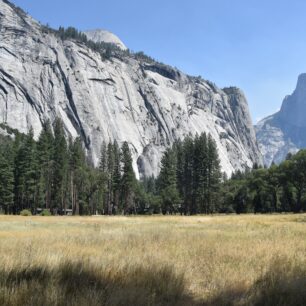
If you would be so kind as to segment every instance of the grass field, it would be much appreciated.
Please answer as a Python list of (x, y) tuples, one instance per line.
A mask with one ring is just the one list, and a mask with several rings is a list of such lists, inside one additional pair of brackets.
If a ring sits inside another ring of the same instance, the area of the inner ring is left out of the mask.
[(224, 216), (166, 217), (162, 216), (142, 217), (34, 217), (0, 216), (0, 305), (31, 305), (35, 306), (62, 305), (306, 305), (306, 215), (247, 215), (245, 216)]

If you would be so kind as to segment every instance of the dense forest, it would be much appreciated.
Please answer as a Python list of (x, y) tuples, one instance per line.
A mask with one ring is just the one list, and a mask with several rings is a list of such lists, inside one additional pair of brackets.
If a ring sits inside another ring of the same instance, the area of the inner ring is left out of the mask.
[(177, 142), (166, 150), (162, 159), (160, 175), (156, 178), (150, 177), (138, 181), (133, 170), (131, 153), (129, 144), (125, 142), (120, 146), (116, 143), (102, 143), (99, 167), (94, 167), (88, 160), (80, 139), (67, 139), (62, 122), (57, 118), (52, 126), (48, 121), (43, 126), (43, 130), (36, 141), (32, 130), (26, 135), (2, 125), (11, 135), (0, 137), (0, 212), (7, 214), (18, 214), (25, 209), (36, 215), (43, 211), (60, 215), (70, 213), (76, 215), (107, 214), (183, 214), (187, 215), (221, 213), (260, 213), (283, 212), (300, 212), (306, 209), (306, 151), (302, 150), (295, 155), (288, 155), (287, 160), (278, 166), (274, 164), (268, 169), (255, 165), (253, 169), (245, 172), (237, 171), (229, 180), (221, 171), (216, 145), (212, 138), (204, 133), (193, 138), (189, 137)]

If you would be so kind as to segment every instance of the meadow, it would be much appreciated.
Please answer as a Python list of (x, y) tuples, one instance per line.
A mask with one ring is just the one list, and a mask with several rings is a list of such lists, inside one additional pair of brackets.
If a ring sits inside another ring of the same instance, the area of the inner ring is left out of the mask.
[(0, 305), (16, 306), (83, 305), (255, 305), (306, 305), (306, 214), (301, 214), (276, 215), (182, 216), (163, 216), (107, 217), (103, 216), (83, 217), (44, 217), (0, 216)]

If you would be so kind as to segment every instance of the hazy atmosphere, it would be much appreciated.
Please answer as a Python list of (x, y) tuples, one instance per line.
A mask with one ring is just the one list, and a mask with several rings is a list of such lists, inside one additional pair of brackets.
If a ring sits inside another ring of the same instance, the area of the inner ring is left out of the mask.
[(214, 82), (220, 87), (234, 85), (242, 88), (247, 97), (254, 122), (278, 110), (284, 97), (294, 91), (298, 74), (306, 71), (306, 40), (300, 38), (305, 37), (306, 21), (303, 14), (306, 10), (306, 2), (302, 0), (290, 0), (250, 1), (236, 0), (232, 1), (222, 0), (211, 1), (205, 0), (176, 1), (172, 0), (165, 1), (159, 0), (153, 2), (140, 0), (123, 1), (117, 0), (110, 1), (98, 0), (56, 0), (52, 1), (28, 0), (13, 0), (15, 4), (20, 6), (38, 20), (53, 27), (65, 26), (73, 26), (81, 30), (103, 28), (115, 33), (131, 50), (144, 52), (160, 61), (175, 66), (192, 75), (199, 75)]

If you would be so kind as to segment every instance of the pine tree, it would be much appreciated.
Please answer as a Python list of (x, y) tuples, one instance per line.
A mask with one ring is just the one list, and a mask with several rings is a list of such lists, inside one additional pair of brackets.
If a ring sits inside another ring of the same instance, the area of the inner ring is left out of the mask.
[(194, 168), (195, 170), (195, 192), (197, 196), (197, 204), (198, 202), (197, 208), (198, 206), (197, 212), (207, 213), (207, 207), (208, 207), (207, 203), (208, 181), (208, 150), (207, 137), (206, 133), (202, 133), (199, 138), (195, 140)]
[(114, 166), (114, 154), (113, 147), (112, 143), (109, 143), (107, 149), (107, 205), (106, 210), (108, 215), (112, 215), (113, 207), (113, 186)]
[(80, 199), (81, 199), (80, 195), (82, 192), (84, 186), (82, 186), (84, 175), (85, 155), (83, 150), (81, 141), (78, 136), (74, 141), (70, 141), (69, 147), (69, 151), (70, 159), (69, 157), (70, 187), (70, 193), (72, 210), (74, 215), (80, 215)]
[(52, 208), (61, 214), (66, 211), (66, 196), (65, 196), (68, 184), (67, 180), (68, 162), (68, 157), (67, 144), (64, 130), (62, 121), (58, 117), (54, 123), (54, 136), (53, 159), (54, 163), (53, 164), (53, 203)]
[(125, 214), (133, 212), (134, 213), (136, 212), (134, 200), (134, 198), (136, 183), (135, 172), (134, 174), (132, 163), (132, 156), (127, 142), (124, 142), (121, 149), (122, 174), (121, 185), (123, 211)]
[[(184, 199), (184, 194), (185, 190), (184, 181), (185, 181), (184, 176), (184, 168), (185, 154), (182, 141), (180, 140), (179, 140), (175, 142), (174, 147), (175, 152), (176, 156), (176, 184), (179, 196), (182, 199)], [(182, 214), (183, 212), (183, 207), (180, 207), (181, 211)]]
[(180, 204), (181, 200), (180, 201), (179, 193), (177, 187), (177, 161), (175, 151), (169, 148), (165, 152), (162, 158), (161, 163), (161, 169), (160, 174), (158, 180), (158, 187), (161, 198), (162, 204), (162, 214), (172, 214), (178, 212), (180, 208)]
[(106, 173), (107, 169), (107, 146), (104, 140), (101, 147), (100, 157), (99, 168), (101, 172)]
[(183, 173), (184, 180), (183, 178), (184, 192), (183, 190), (184, 198), (184, 204), (183, 202), (184, 208), (184, 214), (188, 214), (195, 213), (193, 206), (194, 206), (194, 181), (193, 183), (194, 176), (193, 178), (194, 172), (194, 143), (191, 137), (186, 137), (183, 143), (184, 158), (183, 163), (184, 166)]
[(211, 213), (215, 212), (217, 209), (218, 194), (220, 186), (221, 178), (222, 174), (221, 173), (220, 161), (218, 156), (218, 152), (216, 144), (210, 135), (208, 137), (208, 144), (207, 149), (208, 147), (207, 164), (208, 165), (207, 172), (207, 211), (205, 212)]
[(14, 175), (12, 166), (10, 163), (9, 159), (5, 157), (1, 152), (0, 154), (0, 206), (2, 206), (4, 210), (5, 214), (7, 214), (13, 212), (14, 198)]
[[(100, 178), (101, 173), (99, 169), (91, 168), (87, 167), (87, 173), (88, 183), (86, 195), (86, 200), (88, 203), (88, 208), (86, 213), (94, 215), (98, 213), (99, 209), (100, 211), (102, 210), (99, 204), (101, 203), (103, 193), (101, 191), (100, 181), (101, 177)], [(82, 212), (85, 213), (85, 210)]]
[(113, 196), (114, 208), (113, 206), (114, 213), (117, 213), (119, 209), (120, 201), (121, 178), (121, 169), (120, 160), (121, 158), (120, 149), (117, 142), (115, 141), (113, 145), (114, 166), (113, 171), (113, 180), (112, 184), (113, 188)]
[(39, 174), (38, 189), (38, 201), (41, 205), (47, 209), (50, 209), (51, 205), (52, 193), (53, 171), (54, 143), (54, 139), (50, 122), (47, 121), (42, 124), (42, 131), (39, 137), (37, 144), (37, 155), (39, 166), (39, 171), (38, 176)]
[(102, 205), (102, 211), (104, 215), (106, 212), (108, 195), (107, 197), (107, 183), (108, 181), (107, 176), (108, 178), (107, 171), (107, 146), (105, 142), (103, 141), (101, 148), (100, 154), (99, 169), (99, 174), (100, 172), (99, 179), (99, 187)]
[(15, 162), (15, 171), (14, 175), (15, 179), (15, 197), (17, 206), (17, 210), (21, 210), (25, 208), (30, 209), (34, 211), (36, 207), (38, 198), (37, 188), (38, 176), (38, 168), (37, 157), (36, 144), (34, 138), (33, 129), (31, 128), (28, 134), (22, 142), (20, 146), (16, 155)]

